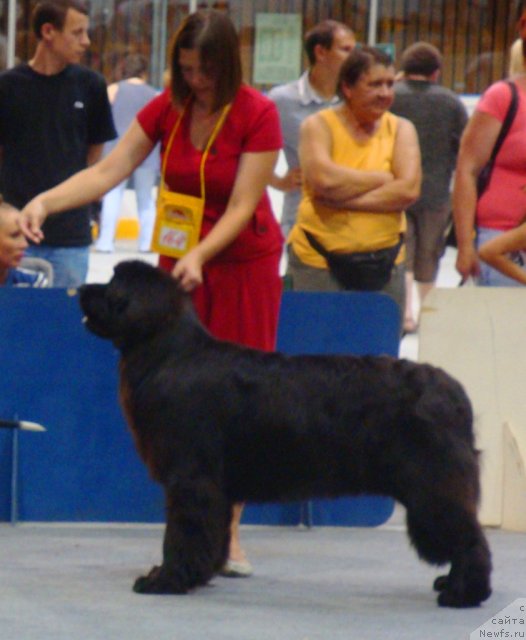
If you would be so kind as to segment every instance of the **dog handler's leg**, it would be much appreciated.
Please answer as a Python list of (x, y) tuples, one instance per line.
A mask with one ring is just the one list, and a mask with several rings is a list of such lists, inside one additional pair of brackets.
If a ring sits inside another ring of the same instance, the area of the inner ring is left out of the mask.
[(153, 567), (149, 574), (137, 579), (133, 590), (140, 593), (185, 593), (198, 586), (206, 584), (225, 563), (228, 551), (229, 527), (232, 509), (221, 489), (209, 477), (197, 478), (179, 479), (166, 489), (167, 505), (166, 526), (163, 547), (163, 564), (159, 567)]
[(244, 504), (235, 504), (233, 508), (233, 514), (230, 529), (230, 541), (228, 559), (226, 563), (222, 568), (220, 574), (226, 577), (249, 577), (254, 572), (241, 546), (240, 539), (240, 525)]
[(237, 561), (243, 560), (245, 555), (241, 547), (240, 540), (240, 523), (244, 504), (235, 504), (233, 507), (233, 512), (230, 527), (229, 559)]

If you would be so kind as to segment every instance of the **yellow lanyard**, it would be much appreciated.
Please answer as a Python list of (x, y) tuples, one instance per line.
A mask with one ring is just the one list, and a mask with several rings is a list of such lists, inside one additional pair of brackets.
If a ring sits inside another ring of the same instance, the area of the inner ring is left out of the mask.
[[(231, 102), (223, 108), (220, 116), (214, 128), (203, 153), (200, 165), (200, 182), (201, 198), (205, 200), (205, 164), (209, 151), (219, 132), (231, 107)], [(187, 100), (176, 122), (170, 135), (163, 159), (161, 175), (160, 188), (162, 191), (166, 191), (165, 186), (165, 177), (167, 162), (174, 138), (177, 131), (188, 106), (189, 102)]]

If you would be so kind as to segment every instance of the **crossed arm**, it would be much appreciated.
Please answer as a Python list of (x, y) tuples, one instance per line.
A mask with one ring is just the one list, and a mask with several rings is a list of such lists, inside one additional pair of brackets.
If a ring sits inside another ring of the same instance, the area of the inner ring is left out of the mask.
[(317, 200), (332, 208), (360, 211), (381, 212), (402, 211), (419, 197), (421, 178), (420, 153), (416, 131), (412, 123), (400, 117), (395, 142), (392, 163), (392, 172), (359, 170), (337, 164), (331, 159), (332, 140), (330, 131), (321, 117), (317, 114), (305, 120), (301, 128), (299, 154), (305, 180), (313, 190)]

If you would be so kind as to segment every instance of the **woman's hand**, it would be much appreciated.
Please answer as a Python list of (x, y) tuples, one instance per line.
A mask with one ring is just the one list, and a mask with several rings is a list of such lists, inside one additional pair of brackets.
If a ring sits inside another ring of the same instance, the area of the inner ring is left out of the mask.
[(199, 245), (177, 261), (171, 273), (173, 277), (177, 280), (184, 291), (189, 293), (202, 284), (203, 280), (202, 268), (204, 261), (199, 250)]
[(28, 239), (38, 244), (43, 240), (44, 236), (41, 228), (47, 216), (48, 215), (42, 202), (37, 196), (27, 204), (21, 211), (20, 224), (21, 230)]
[(480, 264), (477, 252), (473, 243), (460, 247), (459, 245), (456, 262), (456, 270), (461, 276), (463, 282), (467, 280), (470, 277), (476, 278), (480, 276)]
[(184, 292), (190, 292), (203, 283), (203, 265), (214, 257), (233, 242), (248, 224), (270, 180), (278, 155), (278, 151), (267, 152), (246, 152), (241, 155), (235, 182), (225, 211), (207, 235), (191, 250), (184, 256), (178, 260), (172, 271), (172, 275), (179, 283)]
[(266, 152), (245, 152), (241, 156), (235, 181), (225, 212), (218, 220), (206, 237), (202, 238), (197, 246), (186, 255), (178, 261), (172, 272), (173, 276), (178, 279), (184, 291), (190, 291), (202, 283), (202, 267), (232, 243), (249, 223), (271, 177), (278, 155), (278, 151)]

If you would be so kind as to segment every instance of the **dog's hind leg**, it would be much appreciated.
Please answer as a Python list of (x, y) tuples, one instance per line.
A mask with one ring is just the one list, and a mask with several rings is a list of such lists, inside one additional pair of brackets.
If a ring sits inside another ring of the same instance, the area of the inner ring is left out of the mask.
[(461, 551), (453, 557), (449, 574), (436, 579), (434, 583), (434, 589), (439, 592), (438, 600), (439, 606), (458, 607), (470, 607), (477, 606), (491, 595), (490, 577), (491, 569), (491, 556), (486, 539), (482, 534), (482, 538), (469, 549)]
[(448, 481), (451, 491), (444, 495), (442, 482), (438, 480), (435, 490), (427, 496), (420, 494), (417, 500), (411, 500), (407, 505), (407, 515), (408, 533), (419, 555), (430, 563), (440, 565), (451, 562), (450, 573), (437, 579), (434, 585), (435, 590), (439, 591), (438, 602), (440, 606), (459, 607), (476, 607), (490, 596), (491, 555), (488, 544), (476, 516), (476, 505), (462, 499), (462, 486)]
[(167, 507), (167, 519), (163, 547), (163, 562), (161, 566), (153, 568), (148, 575), (138, 578), (134, 586), (134, 591), (141, 593), (174, 593), (183, 594), (196, 587), (206, 584), (223, 565), (227, 558), (231, 512), (231, 506), (219, 486), (208, 477), (194, 478), (179, 478), (166, 489)]

